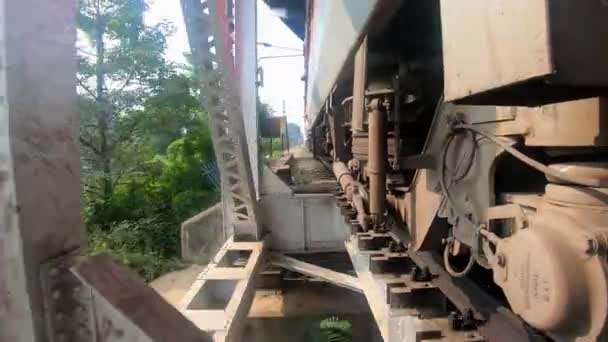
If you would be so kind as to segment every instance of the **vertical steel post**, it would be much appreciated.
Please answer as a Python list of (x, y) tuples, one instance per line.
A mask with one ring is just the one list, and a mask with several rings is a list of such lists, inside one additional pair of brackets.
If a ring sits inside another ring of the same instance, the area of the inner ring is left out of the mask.
[(241, 0), (236, 2), (235, 7), (235, 64), (239, 85), (239, 92), (242, 111), (253, 179), (256, 196), (259, 196), (259, 184), (260, 170), (259, 166), (258, 137), (257, 96), (257, 72), (258, 68), (257, 45), (257, 7), (256, 0)]
[(79, 152), (78, 145), (79, 116), (77, 106), (75, 53), (77, 0), (42, 1), (32, 0), (0, 0), (0, 244), (0, 341), (47, 341), (41, 284), (41, 265), (49, 260), (83, 248), (86, 242), (84, 229), (80, 214)]
[(29, 300), (26, 289), (25, 268), (22, 240), (18, 225), (18, 217), (16, 207), (14, 176), (14, 171), (9, 138), (9, 109), (7, 101), (6, 66), (7, 61), (6, 30), (6, 4), (7, 0), (0, 0), (0, 52), (0, 341), (29, 341), (34, 340), (34, 332), (32, 316)]

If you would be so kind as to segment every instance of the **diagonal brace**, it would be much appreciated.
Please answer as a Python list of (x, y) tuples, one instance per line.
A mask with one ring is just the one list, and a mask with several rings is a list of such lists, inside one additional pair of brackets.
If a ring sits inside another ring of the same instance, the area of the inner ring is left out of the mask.
[(280, 253), (271, 253), (270, 261), (273, 265), (292, 271), (317, 278), (356, 292), (363, 293), (363, 290), (357, 278), (349, 275), (338, 272), (322, 267), (295, 259)]

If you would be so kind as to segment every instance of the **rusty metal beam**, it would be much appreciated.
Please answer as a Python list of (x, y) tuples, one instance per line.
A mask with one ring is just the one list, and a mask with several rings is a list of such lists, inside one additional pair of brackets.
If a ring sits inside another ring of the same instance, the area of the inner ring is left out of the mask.
[(387, 151), (387, 127), (387, 115), (384, 108), (380, 108), (379, 99), (374, 99), (372, 103), (372, 107), (369, 113), (369, 120), (368, 160), (367, 171), (369, 182), (369, 188), (370, 198), (369, 205), (370, 215), (375, 224), (381, 224), (383, 220), (383, 216), (386, 210), (386, 191)]
[(86, 326), (80, 326), (86, 335), (71, 335), (79, 339), (55, 338), (50, 341), (74, 340), (85, 341), (131, 341), (154, 342), (189, 341), (212, 342), (212, 337), (207, 333), (202, 331), (170, 305), (154, 290), (150, 287), (132, 271), (116, 263), (108, 256), (80, 257), (71, 270), (86, 287), (80, 288), (80, 292), (87, 291), (91, 292), (88, 306), (92, 312), (90, 325), (92, 331), (83, 330)]

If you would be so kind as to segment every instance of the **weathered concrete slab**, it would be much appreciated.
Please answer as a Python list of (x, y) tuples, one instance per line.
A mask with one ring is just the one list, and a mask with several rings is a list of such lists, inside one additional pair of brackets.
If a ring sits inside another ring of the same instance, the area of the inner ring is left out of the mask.
[(182, 258), (186, 261), (202, 265), (207, 264), (210, 260), (220, 249), (226, 240), (227, 236), (224, 227), (222, 203), (218, 203), (193, 217), (182, 223), (181, 230), (181, 242)]

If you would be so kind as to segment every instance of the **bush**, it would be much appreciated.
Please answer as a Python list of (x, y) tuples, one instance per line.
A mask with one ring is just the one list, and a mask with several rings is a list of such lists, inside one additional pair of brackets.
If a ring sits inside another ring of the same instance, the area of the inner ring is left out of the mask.
[(148, 282), (165, 273), (186, 267), (177, 257), (179, 250), (179, 226), (158, 217), (152, 217), (133, 221), (123, 221), (113, 225), (107, 231), (100, 228), (92, 228), (89, 234), (89, 246), (91, 255), (108, 254), (115, 258), (138, 273)]
[(336, 317), (332, 317), (321, 321), (319, 325), (321, 333), (325, 337), (325, 341), (330, 342), (348, 342), (352, 341), (352, 324), (347, 320), (341, 320)]
[(330, 317), (320, 321), (316, 320), (311, 325), (304, 340), (314, 342), (352, 342), (352, 323), (347, 320), (343, 320), (336, 317)]

